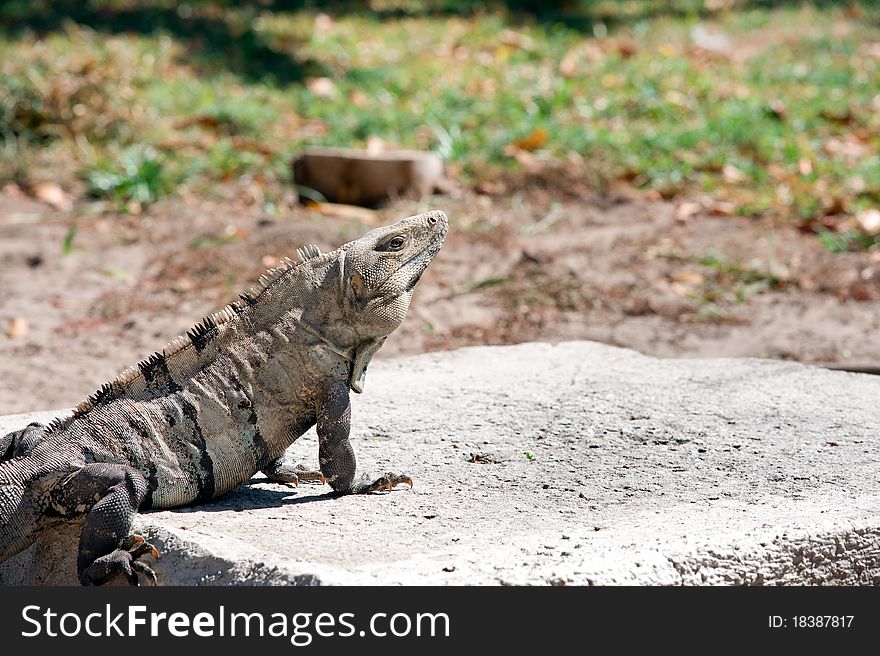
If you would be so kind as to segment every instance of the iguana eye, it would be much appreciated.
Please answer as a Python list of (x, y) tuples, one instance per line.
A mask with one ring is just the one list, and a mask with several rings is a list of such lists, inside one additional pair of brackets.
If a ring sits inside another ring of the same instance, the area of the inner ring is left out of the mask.
[(406, 243), (406, 239), (403, 235), (398, 235), (389, 240), (378, 247), (377, 250), (384, 251), (398, 251), (402, 249)]

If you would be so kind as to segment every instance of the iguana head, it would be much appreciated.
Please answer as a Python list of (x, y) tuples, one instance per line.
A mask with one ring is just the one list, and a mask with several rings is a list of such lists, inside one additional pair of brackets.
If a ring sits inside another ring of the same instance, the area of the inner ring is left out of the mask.
[(355, 392), (361, 392), (367, 366), (388, 335), (403, 322), (415, 287), (423, 273), (443, 244), (448, 228), (448, 219), (443, 211), (433, 211), (406, 218), (390, 226), (374, 229), (359, 239), (348, 243), (340, 249), (344, 254), (342, 273), (344, 293), (344, 309), (349, 325), (354, 327), (357, 341), (350, 385)]

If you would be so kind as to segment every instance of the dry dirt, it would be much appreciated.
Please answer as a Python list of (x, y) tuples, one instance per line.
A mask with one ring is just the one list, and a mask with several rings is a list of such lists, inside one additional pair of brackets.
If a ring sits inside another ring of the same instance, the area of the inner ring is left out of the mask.
[[(445, 209), (452, 222), (447, 244), (421, 281), (408, 319), (379, 354), (384, 357), (477, 344), (501, 344), (540, 340), (592, 339), (667, 357), (752, 356), (822, 363), (880, 364), (880, 253), (828, 253), (816, 237), (783, 226), (699, 212), (689, 217), (673, 204), (617, 196), (589, 197), (563, 189), (544, 190), (533, 180), (511, 180), (483, 195), (461, 189), (420, 204), (401, 201), (378, 212), (336, 217), (295, 205), (269, 215), (250, 193), (233, 186), (206, 198), (187, 195), (155, 205), (137, 217), (98, 213), (87, 204), (65, 213), (21, 195), (0, 191), (0, 414), (72, 406), (124, 367), (148, 355), (253, 283), (262, 271), (307, 242), (329, 250), (371, 228), (431, 207)], [(64, 255), (62, 246), (74, 222), (77, 228), (71, 251)]]

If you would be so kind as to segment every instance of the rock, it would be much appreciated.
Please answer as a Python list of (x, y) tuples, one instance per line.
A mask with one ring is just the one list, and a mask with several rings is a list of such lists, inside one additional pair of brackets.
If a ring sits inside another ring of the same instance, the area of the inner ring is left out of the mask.
[[(259, 478), (214, 502), (200, 507), (141, 514), (136, 525), (163, 553), (156, 566), (162, 584), (558, 584), (880, 584), (880, 430), (880, 378), (775, 361), (747, 359), (662, 360), (591, 342), (468, 348), (373, 363), (364, 395), (353, 398), (353, 439), (362, 472), (402, 471), (414, 477), (415, 487), (380, 495), (332, 498), (323, 486), (284, 487)], [(0, 566), (0, 581), (7, 583), (68, 583), (74, 580), (74, 528), (62, 535), (47, 533), (35, 546)], [(287, 452), (290, 462), (314, 464), (318, 456), (312, 431)], [(0, 434), (50, 415), (38, 413), (0, 418)], [(472, 453), (504, 453), (490, 462), (469, 461)]]
[(297, 184), (320, 192), (326, 199), (334, 202), (371, 207), (395, 197), (411, 197), (418, 198), (430, 194), (442, 182), (443, 168), (441, 160), (432, 153), (408, 150), (390, 150), (379, 152), (339, 148), (309, 148), (297, 155), (293, 162), (294, 179)]

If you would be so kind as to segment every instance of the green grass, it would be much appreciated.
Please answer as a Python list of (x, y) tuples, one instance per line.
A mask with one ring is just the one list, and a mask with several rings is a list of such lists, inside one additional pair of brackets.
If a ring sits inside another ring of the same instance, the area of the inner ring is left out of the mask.
[(141, 207), (159, 200), (174, 186), (165, 164), (152, 148), (142, 149), (133, 147), (122, 153), (117, 161), (105, 161), (83, 172), (90, 195), (100, 198), (107, 198), (116, 204), (117, 209), (139, 211)]
[[(469, 2), (370, 2), (373, 12), (352, 9), (362, 3), (330, 2), (331, 18), (314, 9), (285, 9), (314, 3), (195, 1), (180, 12), (176, 3), (139, 0), (93, 0), (53, 14), (52, 3), (7, 2), (0, 12), (0, 98), (0, 178), (20, 180), (59, 171), (87, 181), (86, 190), (121, 202), (150, 202), (178, 184), (207, 185), (229, 179), (286, 180), (289, 157), (305, 144), (362, 145), (372, 136), (400, 145), (437, 150), (468, 183), (517, 165), (511, 144), (531, 142), (538, 152), (555, 158), (578, 152), (610, 181), (621, 180), (665, 199), (706, 195), (747, 215), (768, 215), (809, 224), (827, 215), (839, 216), (839, 233), (856, 229), (847, 216), (880, 203), (880, 16), (877, 4), (744, 2), (711, 12), (699, 1), (647, 2), (488, 3), (488, 12)], [(154, 149), (159, 169), (134, 171), (119, 156), (134, 147)], [(328, 89), (312, 83), (320, 76), (333, 80)]]

